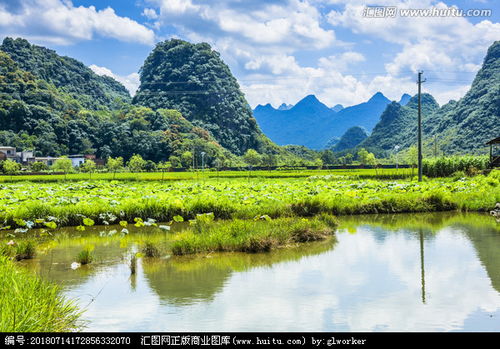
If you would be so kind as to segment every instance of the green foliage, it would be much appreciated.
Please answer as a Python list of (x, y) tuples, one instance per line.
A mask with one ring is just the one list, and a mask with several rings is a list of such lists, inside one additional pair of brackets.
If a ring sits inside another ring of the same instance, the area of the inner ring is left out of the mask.
[(144, 170), (146, 165), (146, 161), (139, 155), (136, 154), (131, 157), (127, 164), (127, 168), (128, 167), (130, 171), (135, 172), (140, 172)]
[(115, 158), (109, 157), (106, 165), (110, 172), (111, 171), (118, 171), (122, 169), (124, 165), (124, 162), (122, 157), (117, 157)]
[[(6, 39), (0, 49), (0, 95), (0, 144), (14, 146), (20, 149), (35, 148), (38, 156), (59, 156), (65, 154), (94, 154), (100, 158), (121, 157), (126, 160), (135, 154), (156, 162), (165, 161), (171, 156), (180, 157), (183, 152), (195, 148), (197, 153), (204, 151), (212, 158), (223, 156), (230, 158), (234, 156), (220, 146), (208, 131), (188, 121), (176, 110), (159, 109), (155, 110), (126, 103), (128, 93), (122, 85), (108, 77), (97, 76), (81, 63), (66, 57), (59, 56), (53, 51), (29, 44), (24, 40)], [(122, 92), (126, 93), (125, 98), (121, 98)]]
[(368, 152), (366, 149), (362, 148), (358, 151), (358, 158), (361, 164), (364, 165), (375, 165), (376, 163), (376, 159), (373, 153)]
[(42, 162), (33, 162), (35, 163), (31, 164), (31, 170), (35, 172), (40, 172), (49, 170), (49, 166), (46, 164)]
[(76, 258), (76, 261), (82, 265), (86, 265), (91, 263), (94, 261), (95, 257), (94, 252), (93, 253), (94, 247), (92, 246), (88, 246), (83, 249), (83, 250), (79, 252)]
[(57, 159), (52, 166), (52, 169), (56, 171), (61, 171), (66, 173), (71, 172), (74, 170), (71, 159), (70, 159), (66, 157), (62, 157), (58, 159)]
[(340, 139), (332, 148), (332, 150), (337, 151), (341, 151), (355, 147), (363, 141), (368, 137), (367, 132), (363, 128), (358, 126), (355, 126), (348, 129)]
[(7, 174), (12, 175), (17, 173), (21, 170), (21, 166), (20, 164), (9, 159), (7, 159), (7, 160), (3, 162), (3, 172)]
[(267, 252), (273, 249), (293, 244), (326, 239), (333, 234), (337, 224), (332, 226), (333, 219), (326, 223), (325, 219), (316, 218), (310, 219), (282, 218), (274, 220), (236, 220), (225, 222), (206, 222), (203, 226), (182, 232), (176, 238), (172, 246), (172, 252), (176, 255), (181, 255), (205, 252), (225, 251), (260, 252)]
[(100, 76), (96, 74), (89, 68), (82, 63), (74, 59), (57, 55), (55, 51), (50, 50), (40, 46), (32, 45), (26, 40), (20, 38), (16, 39), (9, 38), (5, 38), (2, 45), (0, 46), (0, 50), (10, 55), (17, 63), (22, 70), (29, 71), (38, 79), (42, 79), (52, 84), (63, 91), (76, 100), (83, 106), (90, 109), (100, 109), (104, 108), (111, 109), (115, 108), (120, 102), (128, 102), (131, 98), (125, 87), (113, 79), (106, 76)]
[(57, 226), (82, 226), (82, 216), (100, 225), (109, 220), (109, 216), (119, 217), (119, 224), (126, 228), (129, 223), (140, 217), (145, 222), (150, 218), (160, 222), (170, 222), (178, 215), (187, 220), (222, 219), (249, 219), (266, 215), (271, 218), (295, 216), (310, 216), (322, 213), (338, 215), (364, 213), (426, 212), (439, 210), (490, 211), (500, 199), (500, 180), (495, 170), (488, 176), (481, 175), (459, 179), (451, 178), (429, 179), (421, 183), (411, 180), (385, 181), (360, 178), (353, 179), (346, 176), (322, 175), (306, 178), (267, 178), (262, 176), (252, 180), (228, 179), (218, 178), (199, 180), (156, 181), (103, 181), (59, 183), (39, 183), (35, 186), (29, 182), (1, 184), (0, 197), (0, 227), (5, 226), (28, 228), (35, 222), (57, 222)]
[(141, 252), (144, 256), (150, 258), (154, 258), (161, 257), (161, 252), (154, 242), (148, 241), (146, 241), (142, 247)]
[(92, 160), (88, 159), (81, 165), (80, 165), (79, 169), (83, 172), (91, 173), (95, 171), (96, 169), (96, 163)]
[(244, 161), (250, 166), (258, 166), (261, 162), (261, 156), (258, 152), (253, 149), (248, 149), (250, 150), (247, 150), (243, 157)]
[(78, 322), (80, 313), (74, 304), (63, 297), (59, 288), (45, 281), (23, 269), (16, 266), (5, 257), (0, 257), (0, 299), (0, 332), (64, 332), (77, 330), (80, 326)]
[(478, 171), (487, 169), (489, 164), (489, 156), (453, 156), (451, 157), (444, 157), (425, 159), (423, 161), (423, 173), (429, 177), (444, 177), (453, 175), (455, 178), (459, 176), (459, 172), (465, 175), (474, 175), (478, 174)]
[(191, 122), (209, 132), (223, 146), (235, 154), (243, 154), (247, 149), (259, 147), (260, 132), (251, 110), (235, 78), (216, 52), (207, 43), (193, 44), (177, 39), (174, 39), (158, 43), (146, 60), (140, 71), (141, 84), (133, 100), (135, 104), (147, 106), (153, 109), (165, 108), (178, 110)]

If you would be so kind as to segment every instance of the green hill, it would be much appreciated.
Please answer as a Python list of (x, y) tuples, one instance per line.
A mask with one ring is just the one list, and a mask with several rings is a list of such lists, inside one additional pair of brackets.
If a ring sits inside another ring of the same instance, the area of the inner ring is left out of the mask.
[(165, 108), (178, 110), (192, 123), (209, 131), (221, 145), (236, 154), (241, 154), (250, 148), (257, 149), (262, 145), (262, 135), (252, 115), (252, 111), (247, 102), (228, 66), (221, 59), (219, 53), (215, 51), (206, 43), (194, 44), (182, 40), (172, 39), (158, 44), (148, 57), (140, 71), (141, 84), (133, 100), (133, 104), (142, 105), (154, 109)]
[[(233, 155), (218, 144), (208, 131), (194, 125), (183, 117), (178, 111), (163, 109), (153, 110), (149, 108), (126, 103), (128, 93), (122, 85), (110, 78), (102, 80), (82, 64), (74, 60), (58, 56), (52, 51), (32, 45), (26, 44), (25, 40), (6, 39), (4, 43), (18, 43), (18, 45), (8, 45), (10, 54), (0, 49), (0, 145), (8, 145), (23, 149), (35, 149), (36, 155), (53, 156), (81, 153), (95, 153), (98, 157), (121, 156), (127, 159), (134, 154), (139, 154), (148, 160), (161, 161), (167, 160), (172, 156), (180, 158), (185, 151), (207, 152), (207, 166), (216, 158), (229, 160), (234, 159)], [(65, 74), (61, 68), (58, 74), (51, 75), (52, 67), (57, 67), (58, 62), (72, 62), (71, 76), (87, 76), (87, 80), (64, 83), (60, 81)], [(86, 103), (91, 97), (92, 87), (102, 99), (97, 98), (91, 103)], [(121, 99), (116, 105), (110, 98)], [(11, 58), (11, 55), (20, 59), (20, 63)]]
[(68, 57), (60, 56), (54, 51), (43, 47), (30, 44), (27, 40), (19, 38), (15, 39), (9, 38), (5, 38), (0, 48), (0, 50), (8, 54), (17, 64), (20, 69), (31, 73), (37, 78), (43, 80), (52, 84), (78, 101), (83, 107), (91, 109), (113, 109), (118, 107), (121, 102), (130, 102), (131, 98), (128, 92), (124, 86), (110, 77), (97, 75), (89, 68), (82, 63), (72, 58)]
[[(483, 63), (466, 95), (458, 101), (451, 101), (439, 108), (433, 97), (427, 94), (422, 94), (422, 109), (424, 148), (424, 152), (431, 153), (436, 140), (439, 153), (452, 154), (486, 153), (487, 149), (484, 144), (489, 140), (500, 136), (500, 41), (496, 41), (489, 49)], [(391, 103), (382, 114), (380, 120), (369, 137), (358, 146), (367, 148), (381, 156), (387, 155), (397, 145), (404, 149), (417, 144), (417, 99), (414, 95), (404, 107), (395, 102)]]
[(355, 147), (368, 137), (367, 133), (363, 127), (355, 126), (348, 129), (340, 139), (332, 148), (333, 151), (341, 151), (353, 148)]

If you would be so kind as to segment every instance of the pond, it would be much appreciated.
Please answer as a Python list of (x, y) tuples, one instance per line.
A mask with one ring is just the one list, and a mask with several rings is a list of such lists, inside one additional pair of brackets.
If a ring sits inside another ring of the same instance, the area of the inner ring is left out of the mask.
[[(430, 214), (361, 216), (343, 217), (335, 238), (262, 254), (225, 253), (186, 257), (139, 258), (136, 274), (130, 275), (129, 258), (145, 235), (158, 242), (170, 240), (171, 234), (159, 230), (133, 231), (125, 238), (99, 236), (98, 228), (84, 233), (68, 230), (52, 242), (47, 242), (45, 251), (32, 260), (23, 261), (22, 264), (63, 287), (66, 296), (77, 301), (84, 310), (85, 331), (500, 331), (500, 225), (490, 216), (478, 214), (438, 213)], [(69, 267), (84, 244), (95, 245), (96, 262), (74, 270)]]

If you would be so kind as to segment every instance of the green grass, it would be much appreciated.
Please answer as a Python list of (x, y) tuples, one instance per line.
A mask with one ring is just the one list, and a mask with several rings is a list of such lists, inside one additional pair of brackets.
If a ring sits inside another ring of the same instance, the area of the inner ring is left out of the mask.
[(360, 169), (324, 170), (308, 170), (304, 169), (290, 170), (275, 170), (271, 171), (263, 170), (249, 171), (245, 170), (239, 171), (212, 171), (208, 170), (204, 171), (188, 172), (144, 172), (140, 173), (122, 172), (114, 174), (112, 173), (93, 173), (92, 177), (87, 173), (58, 174), (36, 175), (0, 175), (0, 183), (22, 182), (27, 181), (40, 183), (61, 182), (96, 181), (110, 181), (114, 180), (119, 181), (162, 181), (199, 180), (233, 178), (304, 178), (317, 175), (332, 175), (347, 176), (359, 178), (397, 179), (410, 178), (417, 174), (416, 169), (401, 169)]
[(180, 233), (175, 237), (171, 247), (173, 255), (182, 255), (206, 252), (267, 252), (274, 249), (294, 244), (322, 240), (333, 234), (337, 225), (335, 218), (324, 215), (310, 219), (282, 218), (274, 220), (237, 220), (207, 223), (201, 231), (192, 228)]
[(80, 251), (76, 257), (76, 261), (82, 265), (86, 265), (91, 263), (93, 262), (95, 258), (92, 247), (86, 247), (81, 251)]
[(15, 266), (7, 257), (0, 257), (0, 332), (58, 332), (75, 330), (79, 328), (79, 320), (80, 313), (76, 306), (61, 295), (59, 288), (44, 281), (32, 274)]
[(141, 253), (146, 257), (152, 258), (156, 258), (161, 256), (161, 252), (157, 245), (154, 242), (150, 241), (145, 241), (143, 247), (142, 245)]

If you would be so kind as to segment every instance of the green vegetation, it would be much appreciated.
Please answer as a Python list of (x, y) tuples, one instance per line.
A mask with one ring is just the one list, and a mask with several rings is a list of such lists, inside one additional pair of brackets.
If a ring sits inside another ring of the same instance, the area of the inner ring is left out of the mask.
[(340, 139), (332, 148), (332, 150), (337, 151), (342, 151), (348, 149), (354, 148), (355, 147), (368, 137), (366, 130), (363, 127), (355, 126), (350, 128), (344, 133)]
[(86, 265), (92, 263), (95, 257), (94, 254), (93, 250), (94, 250), (93, 246), (87, 246), (82, 250), (80, 251), (76, 257), (76, 261), (82, 265)]
[(469, 176), (478, 174), (482, 170), (488, 169), (489, 163), (489, 156), (455, 156), (451, 157), (447, 157), (424, 159), (423, 164), (423, 172), (426, 176), (433, 177), (443, 177), (450, 176), (458, 172), (462, 172), (464, 173), (463, 177), (468, 174)]
[(44, 281), (32, 274), (18, 267), (11, 261), (4, 256), (0, 256), (0, 332), (58, 332), (75, 330), (80, 327), (78, 321), (80, 313), (75, 305), (61, 296), (59, 288)]
[(161, 256), (161, 252), (154, 242), (150, 241), (145, 241), (144, 245), (142, 246), (141, 253), (146, 257), (152, 258)]
[[(414, 181), (385, 181), (365, 179), (355, 179), (331, 174), (288, 179), (257, 177), (244, 180), (203, 177), (201, 181), (136, 181), (131, 183), (115, 181), (88, 181), (57, 183), (41, 183), (34, 186), (28, 182), (2, 184), (0, 192), (0, 221), (5, 226), (18, 227), (20, 220), (28, 225), (45, 227), (44, 222), (52, 222), (58, 226), (83, 226), (85, 218), (93, 220), (95, 224), (112, 223), (108, 217), (113, 217), (115, 223), (122, 221), (133, 222), (138, 217), (146, 221), (150, 218), (160, 222), (168, 222), (178, 215), (188, 219), (196, 218), (197, 214), (212, 212), (216, 219), (251, 219), (256, 216), (267, 215), (271, 217), (308, 216), (312, 213), (348, 214), (369, 213), (423, 212), (443, 210), (486, 211), (493, 208), (500, 199), (500, 192), (498, 171), (492, 171), (489, 176), (479, 175), (474, 177), (429, 179), (421, 183)], [(312, 170), (310, 174), (321, 174)]]
[(248, 149), (257, 149), (261, 144), (262, 135), (253, 116), (250, 108), (236, 80), (228, 67), (220, 58), (219, 54), (213, 50), (207, 43), (193, 44), (176, 39), (158, 43), (145, 61), (140, 73), (141, 84), (134, 98), (134, 103), (154, 109), (166, 108), (179, 110), (185, 117), (195, 125), (209, 131), (222, 146), (236, 154), (241, 155)]
[(172, 246), (172, 252), (176, 255), (181, 255), (205, 252), (232, 252), (236, 251), (247, 252), (266, 252), (276, 248), (298, 243), (322, 240), (333, 234), (337, 225), (335, 218), (323, 216), (307, 219), (282, 218), (274, 220), (262, 216), (252, 220), (242, 220), (236, 219), (229, 222), (217, 222), (205, 223), (200, 230), (192, 228), (177, 235)]
[[(424, 154), (483, 154), (487, 152), (486, 142), (500, 135), (500, 124), (497, 119), (500, 114), (500, 96), (499, 92), (500, 80), (500, 41), (496, 41), (489, 48), (482, 67), (478, 72), (469, 90), (464, 97), (457, 101), (452, 101), (440, 107), (431, 95), (423, 93), (422, 100), (424, 147)], [(402, 150), (416, 144), (417, 97), (415, 95), (404, 107), (395, 102), (391, 103), (382, 114), (380, 120), (369, 137), (359, 145), (375, 152), (377, 156), (389, 157), (394, 151), (394, 147), (399, 145)]]

